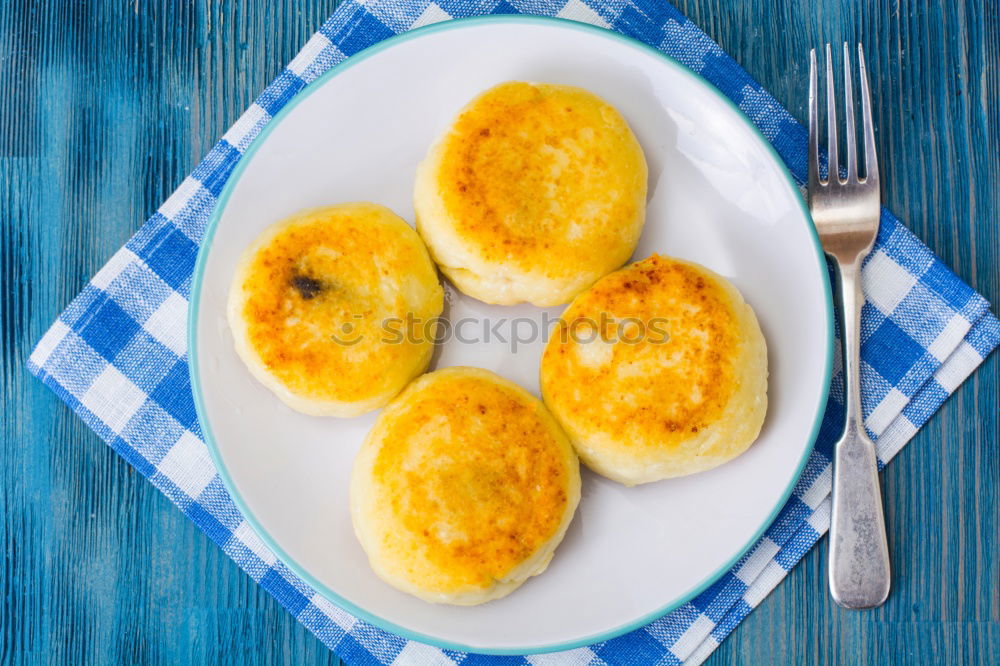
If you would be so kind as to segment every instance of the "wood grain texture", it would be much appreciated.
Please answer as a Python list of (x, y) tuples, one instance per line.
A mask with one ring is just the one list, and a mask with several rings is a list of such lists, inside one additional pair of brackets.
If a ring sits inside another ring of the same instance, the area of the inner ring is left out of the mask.
[[(0, 452), (0, 523), (5, 556), (0, 569), (0, 662), (5, 663), (336, 663), (336, 658), (248, 578), (158, 492), (92, 434), (58, 399), (23, 369), (29, 349), (69, 300), (172, 190), (337, 4), (335, 0), (85, 2), (24, 0), (0, 6), (0, 270), (2, 274), (2, 448)], [(995, 303), (1000, 301), (1000, 152), (1000, 21), (994, 0), (925, 2), (877, 0), (682, 0), (677, 4), (800, 118), (804, 118), (806, 51), (827, 40), (863, 41), (869, 56), (887, 202), (896, 213), (964, 278)], [(883, 609), (862, 613), (841, 612), (826, 595), (825, 540), (714, 654), (710, 663), (993, 663), (1000, 652), (1000, 462), (997, 455), (998, 363), (996, 354), (943, 408), (884, 472), (884, 487), (894, 568), (894, 592)]]

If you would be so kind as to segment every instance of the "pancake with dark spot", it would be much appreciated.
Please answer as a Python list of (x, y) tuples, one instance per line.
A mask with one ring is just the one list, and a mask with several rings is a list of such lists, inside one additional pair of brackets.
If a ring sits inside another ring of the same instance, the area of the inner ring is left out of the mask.
[(385, 207), (367, 203), (352, 203), (303, 211), (269, 228), (244, 253), (231, 286), (228, 316), (237, 351), (255, 377), (293, 409), (312, 415), (354, 416), (384, 405), (414, 377), (425, 370), (433, 349), (432, 339), (402, 339), (383, 329), (389, 319), (404, 321), (408, 315), (425, 320), (439, 316), (443, 307), (443, 293), (435, 268), (417, 232)]

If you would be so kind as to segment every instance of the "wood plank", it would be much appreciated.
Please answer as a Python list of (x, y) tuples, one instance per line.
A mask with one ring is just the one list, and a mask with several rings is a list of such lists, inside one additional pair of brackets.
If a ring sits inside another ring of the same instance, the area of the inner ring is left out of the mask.
[[(335, 0), (89, 2), (18, 0), (0, 10), (0, 74), (8, 84), (0, 102), (0, 269), (3, 281), (0, 482), (0, 522), (6, 556), (0, 570), (0, 662), (336, 663), (336, 658), (244, 574), (161, 495), (103, 444), (22, 366), (33, 344), (68, 301), (171, 191), (332, 10)], [(876, 95), (876, 117), (889, 206), (968, 282), (996, 303), (999, 297), (1000, 193), (1000, 21), (987, 2), (876, 0), (864, 3), (806, 0), (686, 0), (678, 5), (798, 116), (804, 118), (806, 52), (825, 40), (865, 42)], [(885, 472), (884, 483), (896, 575), (889, 604), (873, 613), (847, 613), (835, 607), (825, 592), (825, 542), (714, 653), (711, 663), (857, 663), (863, 660), (988, 664), (1000, 651), (999, 461), (996, 453), (999, 364), (995, 355), (945, 406)]]

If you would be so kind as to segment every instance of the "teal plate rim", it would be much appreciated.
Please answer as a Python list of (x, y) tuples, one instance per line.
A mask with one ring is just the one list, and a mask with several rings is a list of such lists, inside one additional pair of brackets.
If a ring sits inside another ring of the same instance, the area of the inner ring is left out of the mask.
[(604, 38), (612, 38), (656, 56), (702, 85), (739, 116), (763, 144), (787, 179), (805, 219), (811, 221), (811, 217), (798, 185), (775, 149), (743, 111), (711, 83), (670, 56), (642, 42), (614, 31), (584, 23), (553, 17), (514, 14), (481, 16), (454, 19), (417, 28), (387, 38), (349, 57), (315, 79), (295, 95), (267, 124), (242, 155), (220, 194), (207, 224), (196, 262), (189, 301), (187, 334), (189, 354), (189, 371), (196, 412), (209, 452), (223, 482), (243, 516), (270, 550), (293, 572), (333, 603), (362, 620), (391, 633), (439, 648), (490, 655), (526, 655), (569, 650), (612, 639), (645, 626), (688, 602), (713, 584), (736, 564), (760, 539), (785, 505), (801, 475), (813, 450), (826, 408), (831, 383), (834, 337), (834, 318), (832, 294), (824, 253), (813, 225), (808, 225), (823, 277), (827, 333), (822, 390), (808, 444), (795, 471), (775, 507), (756, 532), (734, 557), (685, 593), (661, 607), (630, 622), (593, 635), (561, 643), (514, 648), (493, 648), (459, 644), (410, 630), (378, 617), (344, 598), (319, 581), (287, 554), (255, 517), (239, 493), (222, 460), (204, 408), (199, 369), (197, 333), (200, 310), (200, 298), (205, 266), (219, 220), (241, 175), (270, 134), (298, 104), (347, 68), (396, 45), (429, 34), (484, 24), (543, 24), (581, 31)]

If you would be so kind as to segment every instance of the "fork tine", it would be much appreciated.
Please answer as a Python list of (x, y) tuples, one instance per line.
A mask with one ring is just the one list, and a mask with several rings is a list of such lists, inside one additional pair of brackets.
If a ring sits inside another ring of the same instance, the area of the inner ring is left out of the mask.
[(814, 192), (819, 183), (818, 117), (817, 80), (817, 62), (815, 49), (810, 49), (809, 90), (808, 98), (809, 108), (808, 180), (809, 191)]
[(827, 42), (825, 51), (826, 59), (827, 96), (828, 166), (827, 183), (833, 183), (835, 179), (839, 182), (838, 144), (835, 85), (831, 47)]
[(847, 160), (846, 169), (848, 182), (857, 181), (857, 138), (855, 124), (852, 78), (852, 69), (850, 57), (850, 50), (847, 42), (843, 42), (843, 53), (845, 108), (845, 137), (847, 153)]
[(865, 162), (865, 182), (872, 182), (877, 186), (879, 182), (879, 172), (872, 116), (870, 91), (863, 48), (859, 42), (858, 51), (862, 103)]

